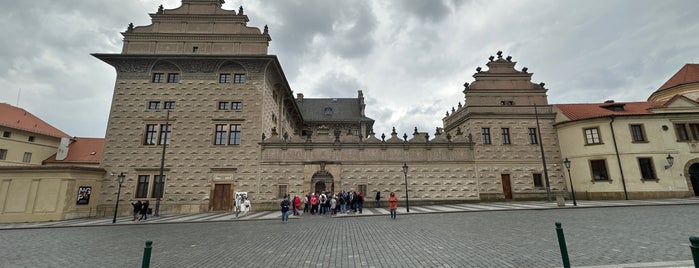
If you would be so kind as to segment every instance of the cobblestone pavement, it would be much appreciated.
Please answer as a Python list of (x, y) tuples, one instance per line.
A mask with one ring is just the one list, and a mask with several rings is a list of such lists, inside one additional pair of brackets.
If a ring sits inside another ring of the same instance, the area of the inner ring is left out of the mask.
[[(278, 218), (271, 220), (228, 220), (151, 224), (166, 217), (154, 219), (149, 223), (110, 225), (89, 224), (84, 227), (58, 228), (19, 228), (0, 230), (0, 267), (138, 267), (141, 263), (145, 240), (154, 241), (150, 267), (562, 267), (554, 222), (562, 222), (572, 266), (633, 267), (692, 267), (688, 236), (699, 236), (699, 203), (676, 205), (613, 207), (592, 207), (585, 209), (542, 209), (484, 210), (456, 213), (416, 213), (425, 207), (411, 207), (411, 214), (400, 213), (395, 221), (377, 209), (369, 209), (363, 215), (382, 215), (371, 217), (354, 216), (304, 215), (283, 224)], [(249, 215), (247, 219), (264, 218), (261, 212)], [(439, 207), (483, 206), (485, 204), (465, 204)], [(512, 205), (522, 206), (527, 204), (518, 202)]]

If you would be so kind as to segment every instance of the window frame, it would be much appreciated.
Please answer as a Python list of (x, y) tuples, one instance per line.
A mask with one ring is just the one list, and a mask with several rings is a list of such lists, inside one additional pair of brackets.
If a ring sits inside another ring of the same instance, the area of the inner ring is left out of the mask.
[(643, 143), (647, 142), (647, 140), (643, 124), (630, 124), (629, 126), (631, 137), (632, 142), (635, 143)]
[[(583, 132), (585, 140), (585, 145), (596, 145), (603, 144), (600, 133), (600, 131), (599, 127), (593, 127), (589, 128), (583, 128)], [(588, 131), (590, 132), (588, 135)]]
[(170, 143), (171, 133), (172, 131), (171, 124), (167, 123), (169, 124), (160, 124), (159, 126), (158, 145), (163, 145), (163, 141), (165, 145), (169, 145)]
[(6, 160), (8, 152), (8, 150), (6, 149), (0, 149), (0, 160)]
[(167, 83), (179, 83), (180, 74), (178, 73), (168, 73), (167, 76)]
[(688, 133), (686, 124), (682, 123), (675, 123), (674, 125), (677, 141), (689, 141), (689, 133)]
[(158, 124), (146, 124), (144, 136), (143, 145), (155, 145), (157, 144), (158, 130), (159, 129)]
[(151, 189), (151, 198), (161, 198), (163, 197), (166, 175), (163, 174), (162, 176), (158, 175), (153, 175), (153, 181)]
[(32, 153), (30, 152), (25, 152), (23, 156), (22, 162), (25, 163), (31, 163), (32, 155)]
[(246, 80), (246, 75), (243, 73), (237, 73), (233, 74), (233, 83), (236, 84), (244, 84)]
[(149, 101), (147, 106), (148, 110), (160, 110), (161, 104), (161, 102), (159, 101)]
[(638, 164), (641, 177), (642, 180), (657, 180), (658, 178), (654, 168), (653, 161), (652, 157), (638, 157)]
[(278, 184), (278, 193), (277, 197), (281, 199), (282, 198), (284, 198), (288, 193), (288, 184)]
[(35, 142), (35, 136), (28, 136), (28, 142)]
[[(589, 162), (592, 180), (593, 181), (611, 181), (611, 178), (610, 178), (608, 169), (606, 159), (590, 159)], [(597, 173), (604, 173), (599, 175), (606, 175), (604, 176), (597, 176), (600, 178), (596, 178)], [(600, 168), (603, 170), (596, 170), (596, 168)]]
[(230, 124), (229, 127), (229, 134), (228, 145), (240, 145), (241, 141), (241, 136), (242, 128), (240, 124)]
[(2, 137), (5, 138), (11, 138), (11, 132), (9, 131), (3, 131), (3, 133)]
[(699, 123), (688, 123), (689, 131), (688, 135), (689, 134), (691, 134), (690, 138), (691, 137), (694, 140), (699, 140)]
[(175, 108), (175, 101), (163, 101), (163, 105), (162, 106), (164, 110), (174, 110)]
[(545, 187), (543, 177), (541, 173), (532, 173), (532, 178), (534, 187), (537, 188), (541, 188)]
[(483, 144), (492, 144), (492, 142), (490, 134), (490, 128), (484, 128), (486, 127), (482, 128), (481, 127), (481, 131)]
[(138, 175), (138, 179), (137, 181), (135, 194), (134, 198), (148, 198), (148, 192), (150, 177), (150, 175)]
[(229, 102), (225, 101), (221, 102), (218, 102), (218, 110), (229, 110), (230, 104)]
[(504, 145), (508, 145), (511, 144), (509, 128), (501, 128), (502, 134), (502, 142)]
[(153, 73), (151, 82), (154, 83), (164, 83), (165, 79), (164, 73)]
[(528, 128), (529, 140), (530, 144), (534, 145), (539, 143), (538, 142), (537, 132), (536, 128)]
[(219, 76), (219, 83), (231, 83), (231, 74), (229, 73), (220, 73)]
[(230, 103), (231, 110), (236, 111), (242, 111), (242, 102), (240, 101), (234, 101)]

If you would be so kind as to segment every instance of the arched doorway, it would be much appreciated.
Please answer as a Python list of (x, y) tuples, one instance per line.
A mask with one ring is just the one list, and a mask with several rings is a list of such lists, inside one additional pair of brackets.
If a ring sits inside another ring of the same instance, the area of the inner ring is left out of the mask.
[(690, 176), (690, 180), (692, 185), (693, 191), (695, 196), (699, 196), (699, 163), (693, 163), (689, 168), (688, 172)]
[(311, 181), (311, 192), (318, 194), (328, 192), (334, 192), (334, 183), (332, 174), (325, 170), (320, 170), (313, 175)]

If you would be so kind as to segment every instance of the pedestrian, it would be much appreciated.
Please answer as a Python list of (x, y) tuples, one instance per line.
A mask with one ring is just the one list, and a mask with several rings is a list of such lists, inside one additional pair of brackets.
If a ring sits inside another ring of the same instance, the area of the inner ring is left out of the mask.
[(141, 210), (142, 203), (140, 200), (136, 200), (138, 201), (134, 203), (131, 203), (133, 207), (133, 217), (132, 221), (136, 221), (139, 217), (140, 210)]
[(142, 220), (147, 220), (147, 213), (149, 208), (149, 204), (148, 200), (145, 200), (142, 204), (140, 212), (141, 216), (140, 215), (139, 221)]
[(341, 193), (338, 197), (338, 201), (340, 205), (340, 213), (344, 214), (345, 212), (346, 214), (346, 201), (343, 194)]
[(376, 207), (379, 208), (380, 208), (380, 201), (381, 197), (380, 195), (380, 191), (377, 191), (375, 199), (376, 199)]
[(311, 198), (310, 193), (305, 196), (304, 197), (302, 201), (304, 208), (303, 213), (309, 212), (309, 208), (310, 198)]
[(391, 192), (389, 198), (388, 198), (390, 214), (392, 219), (396, 219), (396, 211), (398, 203), (398, 200), (394, 192)]
[(240, 207), (242, 204), (242, 194), (236, 194), (235, 199), (234, 209), (236, 217), (236, 219), (239, 215), (240, 211)]
[(301, 201), (298, 195), (295, 195), (294, 199), (293, 200), (293, 212), (295, 216), (300, 216), (300, 207)]
[(332, 196), (332, 197), (329, 202), (330, 202), (330, 205), (331, 215), (335, 215), (337, 210), (336, 207), (337, 207), (337, 203), (336, 196)]
[(325, 214), (327, 209), (326, 203), (328, 199), (326, 194), (325, 193), (321, 193), (318, 201), (319, 201), (320, 210), (319, 214)]
[(248, 198), (246, 196), (241, 199), (243, 200), (240, 208), (242, 215), (243, 216), (247, 215), (247, 214), (250, 209), (251, 204)]
[(315, 214), (318, 209), (318, 200), (315, 195), (315, 193), (314, 192), (311, 196), (310, 201), (311, 207), (310, 211), (311, 215), (315, 215)]
[(364, 199), (363, 193), (360, 191), (357, 197), (357, 206), (358, 214), (362, 214), (363, 205)]
[(287, 196), (286, 194), (280, 204), (282, 215), (282, 223), (288, 222), (289, 218), (289, 211), (291, 203), (290, 203), (288, 194)]

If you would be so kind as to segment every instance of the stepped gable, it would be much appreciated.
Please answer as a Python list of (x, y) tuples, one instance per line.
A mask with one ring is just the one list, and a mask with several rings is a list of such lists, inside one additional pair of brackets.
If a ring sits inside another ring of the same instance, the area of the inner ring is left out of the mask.
[(58, 138), (71, 136), (47, 123), (26, 110), (4, 103), (0, 103), (0, 125), (6, 127), (29, 132), (45, 135)]
[(222, 9), (220, 0), (183, 0), (180, 7), (173, 9), (164, 9), (161, 4), (156, 13), (150, 15), (152, 23), (146, 26), (136, 26), (129, 24), (126, 31), (121, 33), (124, 37), (122, 54), (177, 54), (200, 55), (266, 55), (270, 39), (267, 26), (261, 32), (259, 28), (247, 26), (248, 18), (242, 6), (238, 11)]
[(480, 66), (476, 69), (477, 71), (473, 76), (476, 80), (468, 86), (464, 91), (481, 90), (497, 90), (520, 89), (544, 89), (542, 85), (533, 83), (530, 81), (533, 74), (528, 72), (528, 68), (525, 67), (521, 70), (515, 70), (516, 61), (515, 63), (510, 56), (503, 58), (500, 50), (497, 54), (497, 59), (493, 56), (489, 57), (490, 61), (486, 65), (489, 70), (482, 70)]
[(665, 90), (682, 85), (694, 83), (699, 82), (699, 64), (685, 64), (681, 69), (660, 87), (656, 92)]

